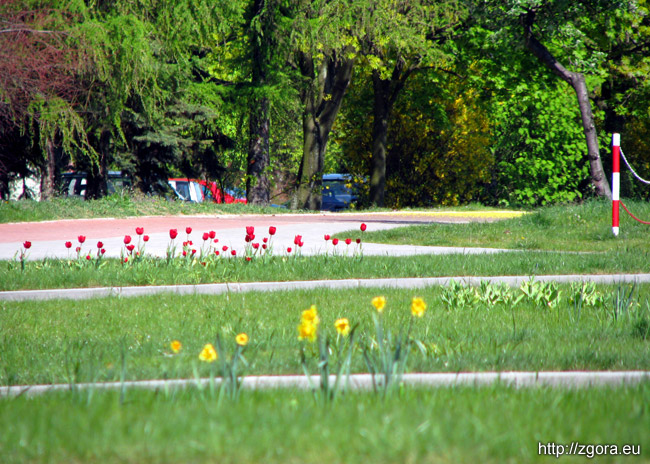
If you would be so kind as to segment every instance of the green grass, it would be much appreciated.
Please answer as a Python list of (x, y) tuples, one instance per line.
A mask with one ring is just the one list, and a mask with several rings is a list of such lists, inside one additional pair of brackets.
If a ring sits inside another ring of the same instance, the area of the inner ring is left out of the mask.
[(160, 197), (136, 195), (132, 196), (115, 194), (98, 200), (84, 200), (76, 198), (56, 198), (50, 201), (39, 202), (27, 200), (4, 202), (0, 202), (0, 223), (39, 221), (63, 219), (98, 218), (112, 217), (117, 218), (136, 216), (185, 215), (210, 214), (275, 214), (292, 213), (286, 209), (270, 207), (261, 207), (239, 204), (194, 203), (175, 200), (166, 200)]
[[(614, 237), (611, 228), (611, 203), (603, 201), (590, 201), (580, 205), (565, 205), (542, 208), (518, 218), (504, 220), (492, 223), (442, 224), (418, 225), (364, 234), (366, 242), (436, 246), (484, 247), (533, 250), (578, 251), (582, 252), (601, 251), (635, 250), (645, 252), (650, 251), (650, 243), (647, 239), (650, 227), (632, 220), (621, 208), (620, 237)], [(628, 201), (628, 208), (641, 219), (650, 220), (650, 203)], [(342, 239), (346, 233), (336, 235)]]
[(640, 273), (649, 271), (650, 251), (629, 250), (617, 252), (580, 254), (521, 251), (488, 255), (425, 255), (406, 257), (381, 257), (367, 256), (362, 259), (338, 256), (328, 256), (288, 258), (277, 257), (266, 260), (258, 259), (246, 263), (243, 259), (229, 259), (217, 260), (206, 267), (196, 264), (178, 262), (168, 266), (164, 260), (145, 261), (133, 266), (122, 266), (119, 260), (107, 259), (102, 267), (98, 269), (92, 263), (61, 260), (46, 260), (27, 263), (23, 272), (18, 262), (0, 261), (0, 290), (119, 286), (211, 283), (366, 278), (515, 275), (537, 275), (587, 273), (594, 274), (621, 273)]
[[(626, 444), (640, 446), (641, 456), (597, 456), (593, 462), (648, 462), (650, 445), (650, 384), (630, 388), (570, 390), (528, 389), (516, 390), (498, 386), (478, 388), (443, 388), (430, 391), (412, 390), (381, 400), (371, 394), (350, 394), (327, 406), (318, 405), (308, 393), (288, 391), (245, 392), (237, 402), (219, 401), (208, 393), (193, 390), (162, 392), (128, 391), (122, 403), (118, 392), (66, 392), (37, 397), (0, 400), (0, 420), (4, 425), (0, 438), (0, 460), (4, 463), (178, 463), (315, 463), (511, 463), (556, 462), (556, 457), (538, 456), (539, 443)], [(561, 462), (586, 462), (585, 456), (562, 456)]]
[[(243, 374), (301, 374), (297, 328), (302, 310), (314, 303), (319, 309), (323, 334), (335, 335), (333, 324), (337, 318), (347, 317), (352, 324), (360, 323), (356, 340), (368, 344), (374, 335), (371, 298), (383, 293), (388, 300), (384, 323), (395, 334), (411, 320), (410, 299), (417, 293), (409, 290), (367, 289), (339, 291), (318, 289), (307, 291), (191, 296), (162, 295), (136, 298), (105, 298), (82, 301), (0, 302), (0, 385), (105, 381), (163, 378), (190, 378), (210, 375), (210, 366), (197, 360), (203, 344), (214, 343), (218, 332), (233, 347), (236, 333), (245, 332), (252, 338), (244, 353), (248, 363)], [(609, 370), (650, 369), (650, 312), (647, 301), (650, 297), (650, 285), (635, 288), (634, 299), (639, 305), (614, 317), (613, 295), (618, 289), (614, 286), (600, 287), (606, 303), (603, 307), (578, 311), (568, 301), (571, 292), (567, 286), (562, 289), (562, 303), (555, 310), (525, 302), (513, 309), (502, 305), (448, 308), (441, 298), (444, 288), (434, 287), (417, 290), (430, 306), (423, 318), (414, 320), (412, 337), (422, 343), (409, 356), (408, 369), (415, 372), (513, 370)], [(368, 372), (361, 352), (353, 356), (352, 370), (358, 372)], [(172, 355), (168, 344), (175, 339), (182, 341), (183, 349), (178, 355)]]

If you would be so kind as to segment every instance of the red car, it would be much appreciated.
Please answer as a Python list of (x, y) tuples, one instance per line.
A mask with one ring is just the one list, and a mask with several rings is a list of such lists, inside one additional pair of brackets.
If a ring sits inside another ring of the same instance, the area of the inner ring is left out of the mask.
[(224, 192), (217, 186), (216, 182), (195, 179), (183, 178), (169, 178), (168, 183), (182, 200), (200, 203), (206, 201), (211, 201), (217, 203), (247, 203), (246, 197), (239, 195), (233, 195), (234, 191), (232, 193), (228, 191)]

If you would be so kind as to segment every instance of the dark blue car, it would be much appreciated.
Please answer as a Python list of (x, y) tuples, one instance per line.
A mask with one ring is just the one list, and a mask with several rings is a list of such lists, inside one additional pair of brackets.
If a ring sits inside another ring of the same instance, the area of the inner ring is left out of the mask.
[(341, 211), (350, 208), (351, 205), (357, 201), (357, 196), (353, 188), (349, 187), (353, 184), (353, 177), (348, 174), (328, 174), (323, 175), (322, 204), (321, 209), (327, 211)]

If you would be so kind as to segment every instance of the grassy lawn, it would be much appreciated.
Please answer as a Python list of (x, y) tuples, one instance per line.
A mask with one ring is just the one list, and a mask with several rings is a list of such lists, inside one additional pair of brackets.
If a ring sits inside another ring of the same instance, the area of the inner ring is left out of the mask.
[(489, 255), (425, 255), (406, 257), (385, 257), (367, 256), (362, 259), (338, 256), (258, 259), (248, 262), (243, 259), (218, 259), (203, 266), (195, 262), (179, 261), (170, 265), (161, 259), (141, 262), (133, 266), (124, 266), (117, 260), (108, 258), (98, 270), (92, 262), (81, 261), (49, 260), (27, 263), (23, 272), (18, 262), (0, 262), (0, 290), (7, 290), (175, 284), (192, 284), (230, 282), (281, 281), (333, 279), (461, 276), (524, 275), (574, 274), (579, 273), (603, 274), (616, 273), (640, 273), (649, 271), (650, 252), (640, 251), (627, 251), (586, 254), (572, 254), (552, 252), (530, 252), (518, 251)]
[[(329, 338), (331, 365), (343, 360), (337, 349), (348, 341), (335, 333), (334, 321), (345, 316), (356, 327), (351, 372), (369, 372), (363, 353), (373, 356), (380, 351), (371, 298), (382, 294), (388, 301), (380, 320), (394, 338), (412, 325), (406, 372), (434, 372), (534, 370), (650, 370), (650, 285), (627, 286), (605, 285), (580, 292), (576, 286), (549, 287), (543, 298), (526, 297), (514, 304), (522, 289), (450, 287), (429, 287), (415, 291), (394, 289), (318, 290), (202, 296), (159, 295), (151, 297), (0, 303), (0, 385), (8, 385), (208, 377), (223, 360), (210, 364), (198, 360), (202, 347), (221, 337), (229, 354), (235, 350), (234, 335), (244, 332), (250, 336), (239, 375), (302, 373), (301, 346), (310, 372), (318, 373), (317, 345), (297, 338), (301, 312), (316, 304), (320, 319), (319, 336)], [(650, 462), (650, 383), (630, 387), (575, 389), (526, 388), (519, 390), (497, 385), (478, 388), (398, 389), (385, 396), (367, 392), (347, 393), (328, 403), (316, 400), (311, 393), (294, 391), (243, 391), (236, 401), (209, 389), (113, 392), (93, 390), (59, 392), (36, 397), (0, 398), (0, 463), (169, 463), (176, 462), (201, 463), (395, 463), (556, 462), (556, 457), (538, 456), (539, 443), (641, 445), (641, 457), (599, 456), (596, 462)], [(580, 207), (550, 208), (516, 219), (490, 224), (420, 226), (393, 236), (367, 234), (366, 240), (403, 240), (408, 243), (564, 250), (599, 252), (582, 254), (527, 250), (487, 256), (474, 255), (351, 258), (326, 256), (312, 258), (216, 261), (207, 265), (153, 260), (126, 267), (111, 259), (97, 269), (92, 263), (58, 260), (28, 262), (23, 272), (18, 262), (0, 262), (0, 290), (12, 289), (320, 279), (470, 275), (647, 272), (650, 248), (645, 242), (646, 228), (622, 220), (620, 238), (611, 239), (606, 205), (590, 202)], [(421, 319), (410, 315), (411, 297), (420, 295), (429, 306)], [(584, 462), (585, 456), (563, 456), (562, 462)], [(169, 343), (179, 339), (183, 349), (173, 354)], [(650, 213), (639, 203), (636, 214)], [(4, 222), (6, 209), (1, 205), (0, 216)], [(385, 344), (395, 350), (395, 338)], [(561, 210), (573, 213), (562, 219)], [(113, 207), (106, 214), (117, 216)]]
[[(611, 228), (611, 203), (603, 201), (590, 201), (580, 205), (565, 205), (542, 208), (520, 217), (491, 223), (451, 224), (436, 224), (412, 226), (368, 233), (365, 238), (368, 242), (436, 246), (486, 247), (531, 250), (546, 250), (592, 252), (631, 250), (646, 252), (650, 251), (650, 243), (647, 239), (650, 226), (641, 224), (631, 219), (621, 208), (620, 237), (614, 237)], [(650, 203), (626, 201), (627, 206), (636, 216), (650, 221)], [(344, 232), (337, 237), (345, 237)]]
[(290, 210), (272, 207), (260, 207), (237, 204), (194, 203), (177, 200), (166, 200), (160, 197), (139, 195), (135, 196), (115, 194), (98, 200), (84, 200), (76, 198), (56, 198), (50, 201), (40, 202), (26, 200), (20, 201), (0, 202), (0, 223), (38, 221), (63, 219), (99, 218), (112, 217), (117, 218), (137, 216), (186, 215), (209, 214), (275, 214), (290, 213)]
[[(421, 289), (417, 292), (430, 306), (422, 318), (413, 318), (409, 310), (414, 291), (392, 289), (322, 290), (201, 296), (160, 295), (153, 297), (96, 299), (83, 301), (0, 302), (0, 341), (3, 347), (0, 362), (0, 385), (102, 381), (166, 378), (190, 378), (210, 375), (211, 365), (199, 361), (198, 355), (205, 343), (214, 343), (218, 333), (232, 352), (235, 335), (243, 331), (251, 337), (244, 353), (247, 361), (243, 374), (302, 374), (297, 327), (303, 310), (314, 304), (319, 308), (322, 336), (328, 334), (336, 345), (343, 342), (334, 329), (334, 320), (345, 317), (354, 325), (358, 323), (356, 349), (351, 363), (353, 372), (369, 372), (360, 347), (375, 346), (376, 337), (372, 317), (375, 311), (370, 302), (375, 295), (384, 294), (388, 302), (383, 318), (386, 326), (396, 336), (413, 319), (411, 338), (417, 341), (409, 355), (407, 369), (412, 372), (514, 370), (607, 370), (650, 369), (650, 286), (635, 287), (628, 306), (616, 301), (614, 296), (624, 290), (626, 298), (633, 287), (602, 286), (597, 291), (602, 298), (602, 306), (581, 308), (569, 301), (576, 291), (563, 285), (557, 307), (552, 307), (525, 299), (515, 306), (497, 303), (449, 301), (451, 290), (437, 287)], [(178, 339), (184, 346), (179, 354), (172, 354), (169, 343)], [(308, 355), (315, 354), (315, 346), (307, 343)], [(518, 295), (521, 291), (513, 288), (509, 294)], [(454, 290), (454, 296), (470, 290)], [(316, 369), (316, 360), (312, 359), (311, 369)]]
[[(432, 391), (410, 390), (381, 400), (371, 394), (348, 394), (332, 404), (320, 405), (307, 393), (288, 391), (244, 392), (237, 402), (220, 401), (206, 392), (193, 390), (162, 392), (128, 391), (123, 402), (117, 392), (58, 393), (34, 398), (0, 399), (0, 419), (5, 425), (0, 436), (0, 460), (4, 463), (72, 463), (89, 462), (114, 463), (315, 463), (503, 463), (558, 462), (554, 456), (538, 456), (539, 443), (628, 444), (640, 447), (641, 456), (596, 457), (593, 462), (648, 462), (650, 445), (650, 384), (630, 388), (570, 390), (533, 389), (515, 390), (503, 387), (437, 389)], [(562, 456), (561, 462), (586, 462), (585, 456)]]

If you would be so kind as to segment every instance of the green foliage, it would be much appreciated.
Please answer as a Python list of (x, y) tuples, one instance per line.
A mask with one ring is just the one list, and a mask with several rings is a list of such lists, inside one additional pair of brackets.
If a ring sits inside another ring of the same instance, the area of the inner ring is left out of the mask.
[[(386, 206), (392, 207), (438, 205), (456, 205), (480, 199), (483, 183), (488, 181), (492, 158), (489, 148), (489, 129), (488, 114), (482, 104), (477, 90), (455, 76), (443, 72), (417, 74), (408, 82), (396, 104), (388, 137)], [(359, 175), (369, 172), (372, 148), (371, 131), (371, 121), (366, 115), (372, 112), (367, 102), (371, 101), (368, 77), (357, 73), (355, 84), (347, 98), (353, 99), (352, 106), (344, 111), (343, 120), (337, 131), (337, 141), (341, 144), (345, 158), (339, 162), (347, 171)]]
[(494, 123), (492, 151), (495, 159), (493, 174), (494, 189), (492, 193), (494, 200), (505, 205), (543, 205), (581, 200), (588, 192), (588, 172), (579, 114), (575, 104), (575, 97), (570, 88), (561, 82), (542, 83), (532, 78), (528, 83), (521, 83), (502, 98), (495, 98), (492, 112)]

